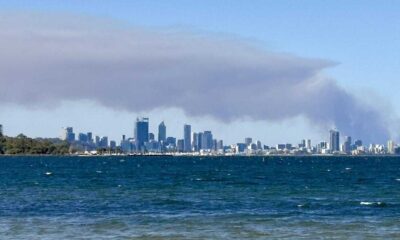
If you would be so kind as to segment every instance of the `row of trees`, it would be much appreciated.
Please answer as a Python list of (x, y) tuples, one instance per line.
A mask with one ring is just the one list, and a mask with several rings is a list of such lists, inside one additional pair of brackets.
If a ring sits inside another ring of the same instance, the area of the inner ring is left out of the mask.
[(0, 154), (41, 154), (60, 155), (64, 155), (70, 153), (70, 146), (67, 142), (53, 139), (33, 139), (21, 134), (16, 137), (9, 137), (0, 135)]

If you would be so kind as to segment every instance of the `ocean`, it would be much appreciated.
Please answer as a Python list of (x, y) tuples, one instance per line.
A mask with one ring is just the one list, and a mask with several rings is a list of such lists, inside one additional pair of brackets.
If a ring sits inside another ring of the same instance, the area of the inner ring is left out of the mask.
[(105, 157), (59, 157), (43, 156), (17, 157), (0, 157), (0, 239), (400, 239), (400, 157), (394, 157), (193, 157), (123, 157), (119, 156)]

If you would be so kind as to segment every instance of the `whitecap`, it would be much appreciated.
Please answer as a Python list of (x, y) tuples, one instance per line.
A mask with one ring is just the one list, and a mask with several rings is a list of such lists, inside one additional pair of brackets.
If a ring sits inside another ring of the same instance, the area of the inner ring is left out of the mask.
[(98, 174), (102, 173), (102, 171), (98, 171), (100, 170), (96, 171), (96, 173), (100, 173)]
[(46, 172), (45, 174), (48, 176), (52, 175), (54, 173), (50, 172)]
[(118, 160), (121, 162), (125, 162), (125, 160), (123, 159)]
[(383, 202), (366, 202), (362, 201), (361, 203), (360, 201), (360, 205), (371, 206), (383, 206), (387, 205)]
[(350, 170), (352, 169), (348, 167), (346, 168), (344, 169), (346, 170)]
[(397, 178), (396, 181), (400, 181), (400, 178)]

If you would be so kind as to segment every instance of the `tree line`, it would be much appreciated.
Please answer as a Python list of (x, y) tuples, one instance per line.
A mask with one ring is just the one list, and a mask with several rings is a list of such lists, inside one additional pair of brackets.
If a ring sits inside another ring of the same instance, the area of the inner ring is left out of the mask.
[(16, 137), (11, 137), (0, 135), (0, 154), (8, 154), (13, 155), (11, 154), (22, 155), (38, 154), (49, 155), (64, 155), (70, 153), (70, 143), (56, 139), (36, 139), (30, 138), (22, 134), (21, 134)]

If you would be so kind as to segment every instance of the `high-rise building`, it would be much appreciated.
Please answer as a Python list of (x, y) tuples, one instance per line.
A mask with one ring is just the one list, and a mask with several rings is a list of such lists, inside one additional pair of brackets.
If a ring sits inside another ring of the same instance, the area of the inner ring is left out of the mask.
[(168, 145), (176, 146), (176, 138), (172, 137), (167, 137), (166, 142), (167, 146)]
[(256, 143), (257, 147), (258, 150), (262, 150), (263, 148), (262, 149), (262, 145), (261, 141), (258, 140)]
[(137, 118), (135, 125), (135, 130), (134, 134), (135, 138), (136, 146), (137, 151), (144, 151), (145, 149), (145, 143), (148, 142), (149, 138), (149, 118)]
[(311, 149), (312, 148), (311, 145), (312, 147), (311, 140), (312, 139), (307, 139), (305, 147), (307, 148), (305, 149)]
[(203, 144), (202, 146), (203, 142), (204, 134), (201, 132), (200, 131), (197, 135), (196, 143), (197, 147), (197, 151), (201, 150), (202, 148), (203, 150)]
[(194, 132), (192, 134), (192, 150), (195, 151), (199, 151), (198, 142), (198, 134)]
[(62, 132), (61, 139), (62, 140), (69, 142), (71, 142), (75, 141), (75, 135), (73, 131), (73, 128), (71, 127), (65, 127)]
[(213, 140), (213, 136), (211, 131), (204, 131), (201, 138), (201, 149), (206, 150), (211, 150), (212, 148), (213, 141), (211, 140)]
[(303, 139), (300, 145), (300, 147), (301, 147), (305, 148), (306, 146), (306, 139)]
[(110, 143), (110, 148), (111, 150), (115, 150), (116, 148), (116, 141), (111, 140)]
[(155, 140), (155, 135), (153, 133), (149, 133), (149, 141), (154, 140)]
[(108, 141), (108, 137), (106, 136), (102, 136), (104, 137), (101, 137), (98, 146), (99, 144), (99, 147), (103, 148), (107, 148), (109, 145)]
[(395, 145), (394, 141), (390, 140), (387, 142), (387, 153), (390, 154), (395, 154)]
[(223, 140), (219, 140), (217, 145), (217, 149), (219, 150), (223, 150), (224, 149)]
[(78, 141), (83, 142), (81, 143), (85, 143), (89, 141), (88, 140), (87, 134), (81, 133), (79, 133), (78, 136)]
[(362, 140), (356, 140), (354, 144), (356, 147), (362, 147), (363, 145)]
[(166, 127), (164, 123), (164, 121), (163, 121), (159, 124), (158, 129), (158, 141), (161, 142), (165, 142), (166, 140)]
[(184, 152), (184, 139), (179, 139), (177, 142), (177, 151), (180, 152)]
[(347, 153), (347, 154), (351, 153), (352, 149), (352, 138), (350, 136), (346, 136), (345, 139), (343, 146), (343, 152)]
[(218, 149), (218, 143), (217, 139), (213, 139), (212, 149), (213, 151), (217, 151)]
[(335, 130), (331, 130), (330, 133), (330, 149), (333, 153), (334, 152), (340, 151), (340, 135), (339, 131)]
[(95, 145), (98, 146), (100, 145), (100, 137), (99, 136), (95, 136)]
[(87, 134), (87, 141), (89, 142), (93, 142), (93, 137), (92, 132), (87, 132), (86, 136)]
[(245, 137), (245, 143), (248, 147), (252, 142), (252, 138), (251, 137), (247, 137), (246, 139)]
[(0, 136), (4, 135), (3, 134), (3, 126), (4, 125), (0, 124)]
[(190, 152), (191, 150), (191, 125), (185, 124), (184, 127), (184, 152)]

